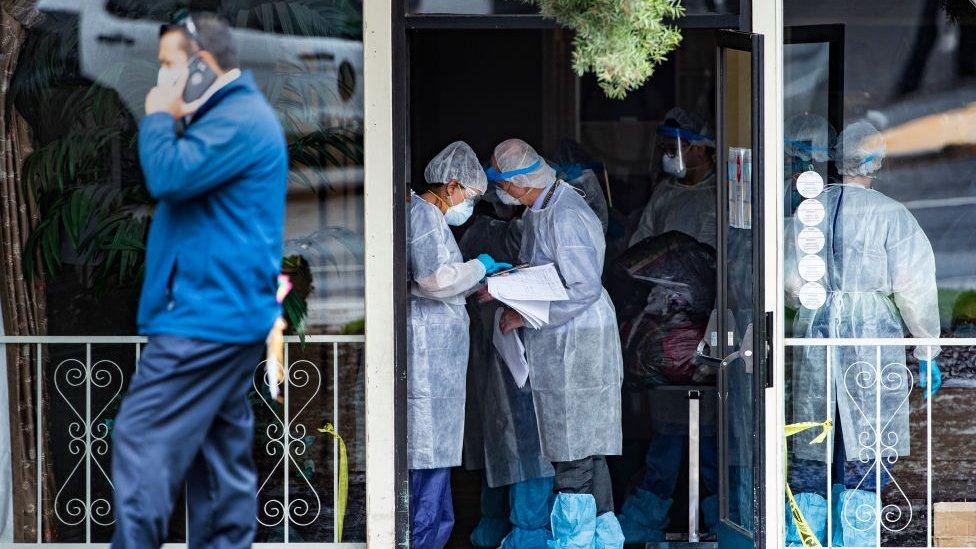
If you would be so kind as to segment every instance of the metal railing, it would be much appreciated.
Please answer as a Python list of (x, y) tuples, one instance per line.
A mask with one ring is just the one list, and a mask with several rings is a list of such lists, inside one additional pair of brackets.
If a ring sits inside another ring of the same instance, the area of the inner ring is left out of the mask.
[[(125, 391), (128, 373), (134, 373), (146, 338), (137, 336), (43, 337), (0, 336), (0, 350), (10, 345), (31, 346), (37, 404), (49, 400), (48, 411), (57, 410), (58, 419), (45, 417), (45, 405), (35, 405), (36, 457), (36, 543), (42, 543), (46, 499), (57, 527), (72, 530), (74, 539), (56, 540), (56, 545), (105, 544), (114, 522), (112, 471), (108, 464), (111, 453), (112, 415)], [(310, 425), (332, 425), (337, 436), (344, 434), (339, 404), (349, 405), (349, 399), (362, 398), (363, 388), (350, 394), (340, 394), (341, 358), (352, 364), (361, 364), (365, 336), (309, 335), (301, 342), (297, 336), (286, 336), (285, 354), (286, 374), (279, 392), (280, 400), (271, 399), (267, 387), (263, 361), (255, 366), (250, 396), (256, 419), (255, 455), (259, 464), (258, 492), (259, 506), (255, 522), (269, 541), (255, 546), (278, 546), (299, 541), (343, 547), (365, 547), (365, 543), (348, 543), (337, 539), (340, 528), (340, 471), (349, 463), (340, 464), (340, 437), (327, 435), (331, 440), (331, 539), (296, 539), (296, 530), (327, 529), (328, 510), (324, 506), (321, 487), (312, 482), (315, 462), (309, 456), (316, 436), (310, 433)], [(46, 456), (43, 430), (50, 429), (48, 440), (58, 439), (61, 452)], [(44, 495), (44, 474), (55, 466), (53, 494)], [(313, 409), (321, 413), (322, 418), (310, 419)], [(132, 369), (120, 357), (129, 354)]]
[[(872, 530), (876, 547), (885, 547), (885, 537), (894, 540), (886, 546), (916, 545), (922, 529), (913, 502), (910, 492), (917, 492), (918, 486), (905, 485), (900, 478), (911, 474), (910, 470), (899, 471), (899, 461), (911, 440), (902, 440), (895, 421), (905, 413), (910, 426), (912, 419), (910, 398), (919, 388), (914, 369), (906, 358), (911, 348), (921, 348), (931, 358), (932, 350), (976, 346), (976, 338), (785, 338), (786, 360), (794, 368), (809, 367), (822, 358), (824, 371), (823, 386), (825, 395), (822, 416), (794, 418), (795, 422), (833, 420), (833, 429), (837, 428), (838, 399), (851, 406), (852, 425), (840, 425), (847, 439), (851, 429), (857, 444), (854, 452), (847, 450), (846, 461), (860, 463), (856, 490), (873, 484), (874, 504), (857, 503), (849, 496), (841, 500), (841, 512), (835, 517), (834, 470), (834, 432), (829, 433), (824, 444), (823, 461), (826, 477), (825, 491), (827, 506), (826, 540), (821, 539), (825, 547), (834, 547), (835, 520), (845, 521), (841, 526), (867, 533)], [(934, 542), (932, 477), (933, 473), (933, 398), (923, 398), (925, 433), (925, 483), (924, 547), (932, 547)], [(789, 451), (786, 472), (787, 476), (795, 459), (794, 452), (802, 442), (788, 441)], [(926, 387), (932, 387), (932, 372), (928, 369)], [(787, 414), (791, 414), (792, 401), (786, 400)], [(901, 351), (899, 361), (891, 351), (896, 349)]]

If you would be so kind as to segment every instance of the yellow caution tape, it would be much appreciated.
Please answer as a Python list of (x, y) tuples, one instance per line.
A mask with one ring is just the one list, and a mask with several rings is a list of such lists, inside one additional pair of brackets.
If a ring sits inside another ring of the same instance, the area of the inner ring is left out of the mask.
[(336, 431), (332, 423), (328, 423), (323, 427), (318, 429), (319, 432), (330, 434), (338, 441), (339, 447), (339, 479), (337, 505), (335, 510), (336, 516), (336, 525), (335, 540), (337, 544), (342, 541), (342, 537), (344, 517), (347, 505), (348, 489), (348, 471), (347, 450), (343, 439)]
[[(804, 547), (822, 547), (821, 543), (805, 519), (796, 501), (787, 479), (784, 479), (786, 494), (791, 511), (792, 519), (803, 543)], [(822, 422), (804, 422), (785, 425), (785, 439), (810, 429), (821, 428), (821, 433), (811, 440), (809, 444), (819, 444), (825, 442), (832, 429), (833, 423), (830, 418)], [(788, 469), (788, 455), (784, 455), (784, 463)]]

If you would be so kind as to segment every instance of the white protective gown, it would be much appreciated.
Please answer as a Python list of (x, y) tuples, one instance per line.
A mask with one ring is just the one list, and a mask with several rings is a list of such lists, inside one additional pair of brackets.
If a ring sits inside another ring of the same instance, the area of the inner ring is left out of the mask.
[(716, 178), (714, 173), (695, 185), (684, 185), (671, 176), (663, 180), (655, 187), (642, 215), (637, 228), (630, 240), (631, 246), (646, 238), (670, 231), (678, 231), (690, 235), (700, 242), (715, 247), (717, 236), (717, 193)]
[[(906, 206), (879, 192), (856, 185), (829, 185), (817, 199), (823, 203), (827, 215), (816, 227), (825, 234), (825, 245), (818, 254), (826, 263), (826, 274), (819, 282), (827, 291), (826, 303), (815, 309), (799, 306), (794, 325), (794, 337), (815, 338), (894, 338), (910, 336), (932, 338), (940, 334), (934, 254), (928, 239)], [(851, 459), (874, 453), (876, 425), (881, 424), (882, 456), (904, 456), (909, 454), (909, 393), (916, 380), (914, 368), (908, 368), (904, 347), (892, 346), (880, 347), (880, 366), (877, 346), (830, 347), (830, 353), (822, 346), (794, 348), (793, 422), (824, 421), (836, 408), (842, 426), (846, 456)], [(796, 301), (801, 287), (807, 282), (799, 276), (798, 262), (804, 254), (797, 249), (796, 236), (804, 226), (794, 218), (787, 236), (786, 290)], [(813, 435), (801, 434), (791, 445), (799, 458), (823, 461), (830, 452), (829, 446), (807, 444)], [(916, 347), (915, 356), (921, 360), (938, 354), (939, 348)], [(827, 403), (826, 379), (828, 359), (832, 374), (831, 403)], [(879, 398), (881, 415), (877, 414)]]
[(621, 413), (622, 356), (614, 307), (601, 282), (604, 261), (605, 241), (600, 222), (581, 195), (561, 184), (547, 207), (538, 211), (529, 210), (524, 213), (524, 228), (520, 260), (534, 266), (553, 262), (567, 289), (569, 300), (551, 303), (550, 324), (538, 330), (527, 328), (522, 330), (529, 367), (533, 398), (539, 425), (543, 454), (551, 462), (565, 462), (596, 455), (618, 455), (622, 450)]
[[(542, 455), (532, 395), (529, 387), (518, 388), (508, 368), (495, 349), (492, 340), (496, 311), (500, 304), (496, 302), (479, 306), (472, 297), (469, 301), (469, 313), (472, 317), (468, 377), (468, 394), (464, 441), (464, 464), (469, 470), (484, 469), (488, 487), (497, 487), (555, 474), (551, 464)], [(498, 261), (517, 263), (523, 224), (521, 219), (506, 221), (480, 216), (470, 225), (458, 244), (464, 256), (471, 257), (485, 251)]]
[(486, 274), (484, 266), (477, 260), (464, 262), (455, 240), (438, 207), (413, 194), (409, 207), (410, 218), (408, 260), (411, 289), (408, 327), (408, 460), (410, 469), (429, 469), (461, 465), (464, 420), (466, 371), (469, 349), (469, 318), (465, 309), (465, 296)]

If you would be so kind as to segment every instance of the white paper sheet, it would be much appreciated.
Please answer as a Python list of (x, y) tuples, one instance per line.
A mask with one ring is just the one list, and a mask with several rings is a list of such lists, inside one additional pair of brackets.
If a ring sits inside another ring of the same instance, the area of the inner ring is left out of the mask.
[(569, 298), (553, 263), (539, 266), (525, 268), (499, 276), (488, 278), (488, 292), (498, 300), (562, 301)]
[(524, 347), (517, 330), (513, 330), (506, 334), (501, 333), (500, 320), (505, 308), (498, 308), (495, 315), (493, 338), (493, 345), (498, 351), (508, 368), (519, 389), (525, 386), (529, 374)]
[(509, 307), (513, 309), (521, 315), (528, 325), (535, 329), (537, 329), (548, 324), (549, 320), (549, 308), (550, 302), (546, 301), (513, 300), (507, 299), (501, 301)]
[(496, 299), (519, 313), (530, 327), (537, 329), (549, 324), (549, 302), (567, 300), (568, 295), (553, 264), (548, 264), (540, 266), (520, 269), (516, 271), (488, 279), (488, 291)]

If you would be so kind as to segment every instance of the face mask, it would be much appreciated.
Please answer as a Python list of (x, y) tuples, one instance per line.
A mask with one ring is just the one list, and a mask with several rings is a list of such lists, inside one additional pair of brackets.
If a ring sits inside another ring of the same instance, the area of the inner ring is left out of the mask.
[(686, 173), (686, 167), (680, 154), (678, 156), (665, 153), (662, 158), (662, 167), (664, 172), (680, 179), (685, 177)]
[(449, 208), (445, 214), (445, 220), (448, 225), (455, 226), (463, 225), (472, 216), (474, 209), (474, 200), (468, 199), (463, 202)]
[(520, 201), (499, 187), (496, 190), (496, 194), (501, 203), (506, 205), (513, 206), (521, 206), (522, 204)]
[(182, 66), (180, 67), (160, 67), (157, 77), (157, 86), (173, 86), (184, 76), (188, 73), (188, 66)]

